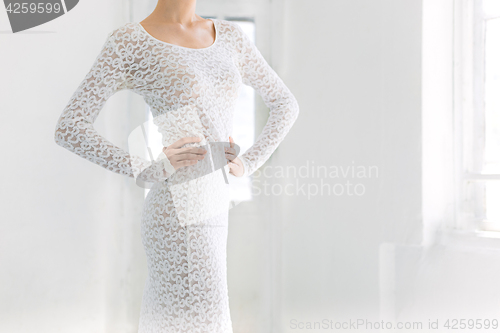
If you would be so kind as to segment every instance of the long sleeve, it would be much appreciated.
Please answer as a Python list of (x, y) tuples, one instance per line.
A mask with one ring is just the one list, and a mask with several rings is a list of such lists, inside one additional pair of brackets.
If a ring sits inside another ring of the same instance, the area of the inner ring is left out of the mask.
[(94, 128), (94, 122), (107, 100), (118, 91), (125, 89), (133, 89), (133, 78), (129, 71), (131, 65), (128, 61), (126, 45), (114, 29), (108, 36), (99, 54), (88, 73), (77, 89), (64, 109), (57, 123), (54, 140), (57, 144), (82, 157), (113, 172), (148, 182), (165, 181), (171, 174), (165, 170), (163, 161), (148, 161), (140, 157), (131, 155), (126, 151), (112, 143), (98, 133)]
[(254, 144), (239, 157), (245, 167), (244, 176), (249, 176), (261, 166), (265, 163), (287, 134), (297, 118), (299, 113), (299, 106), (294, 96), (284, 82), (270, 66), (255, 45), (244, 32), (239, 25), (235, 24), (236, 32), (236, 51), (237, 65), (241, 74), (243, 83), (254, 88), (262, 97), (266, 105), (270, 110), (269, 117), (266, 124)]

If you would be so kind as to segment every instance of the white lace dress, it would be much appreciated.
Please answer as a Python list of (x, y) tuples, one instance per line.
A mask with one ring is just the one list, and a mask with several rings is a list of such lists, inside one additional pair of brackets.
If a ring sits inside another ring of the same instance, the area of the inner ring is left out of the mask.
[[(225, 155), (216, 142), (227, 142), (232, 132), (233, 112), (241, 83), (252, 86), (261, 96), (270, 110), (268, 121), (253, 145), (239, 157), (244, 164), (245, 176), (249, 176), (267, 160), (291, 128), (299, 113), (298, 103), (288, 88), (267, 62), (238, 24), (223, 19), (212, 19), (216, 30), (216, 40), (210, 47), (195, 49), (173, 45), (154, 38), (137, 22), (124, 24), (110, 33), (98, 57), (63, 111), (56, 126), (55, 141), (60, 145), (88, 160), (119, 174), (153, 184), (145, 200), (141, 223), (141, 235), (147, 258), (148, 275), (143, 297), (139, 328), (140, 333), (179, 332), (194, 333), (222, 333), (232, 332), (227, 290), (226, 249), (228, 226), (228, 188), (222, 173), (216, 166)], [(96, 132), (93, 123), (108, 98), (121, 89), (129, 89), (142, 96), (151, 109), (155, 123), (162, 135), (165, 146), (185, 136), (199, 136), (204, 140), (196, 146), (205, 146), (210, 154), (196, 165), (169, 172), (163, 160), (148, 160), (128, 153)]]

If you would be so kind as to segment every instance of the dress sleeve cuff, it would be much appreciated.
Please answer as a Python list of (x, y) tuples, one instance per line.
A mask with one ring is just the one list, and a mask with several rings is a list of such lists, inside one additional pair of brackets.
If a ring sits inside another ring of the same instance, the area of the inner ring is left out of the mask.
[(246, 161), (244, 157), (242, 156), (239, 157), (239, 158), (243, 165), (244, 171), (243, 175), (240, 177), (247, 177), (248, 175), (248, 166)]
[(162, 151), (157, 158), (157, 161), (161, 161), (163, 163), (165, 171), (171, 175), (172, 174), (176, 171), (175, 169), (170, 162), (168, 158), (164, 153), (163, 151)]

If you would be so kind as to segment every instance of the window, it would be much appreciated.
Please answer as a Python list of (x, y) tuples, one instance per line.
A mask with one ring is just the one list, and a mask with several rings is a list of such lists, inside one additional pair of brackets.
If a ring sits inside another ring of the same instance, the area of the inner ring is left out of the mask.
[(458, 144), (457, 153), (458, 216), (460, 229), (483, 231), (500, 231), (500, 0), (457, 0), (455, 34), (455, 110), (456, 114), (455, 131)]

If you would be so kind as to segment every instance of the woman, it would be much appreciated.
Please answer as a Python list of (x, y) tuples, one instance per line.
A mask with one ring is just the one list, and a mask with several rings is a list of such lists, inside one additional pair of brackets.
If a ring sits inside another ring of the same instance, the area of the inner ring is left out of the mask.
[[(55, 142), (78, 155), (119, 174), (154, 183), (145, 200), (141, 223), (141, 236), (147, 257), (148, 273), (139, 322), (140, 332), (208, 332), (213, 333), (232, 332), (228, 300), (226, 273), (226, 249), (229, 201), (227, 187), (221, 172), (207, 172), (201, 165), (209, 160), (213, 163), (218, 155), (215, 143), (230, 140), (231, 144), (222, 154), (228, 162), (224, 169), (237, 177), (249, 176), (267, 160), (287, 134), (298, 115), (299, 109), (295, 98), (237, 23), (221, 19), (203, 19), (195, 13), (196, 0), (160, 0), (152, 14), (143, 21), (124, 24), (110, 33), (97, 59), (63, 111), (56, 128)], [(163, 136), (164, 150), (156, 160), (147, 161), (114, 145), (96, 132), (93, 123), (108, 98), (121, 89), (129, 89), (141, 95), (150, 106), (156, 123)], [(231, 139), (233, 111), (241, 83), (254, 87), (270, 109), (270, 116), (263, 130), (251, 148), (238, 158)]]

